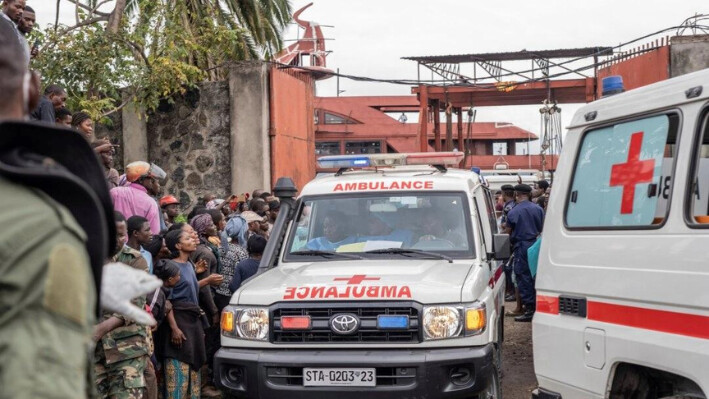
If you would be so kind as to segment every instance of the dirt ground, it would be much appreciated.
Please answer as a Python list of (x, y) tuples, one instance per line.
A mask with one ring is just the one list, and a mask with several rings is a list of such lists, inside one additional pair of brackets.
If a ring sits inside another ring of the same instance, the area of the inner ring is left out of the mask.
[[(523, 323), (515, 322), (513, 317), (505, 317), (504, 327), (503, 362), (502, 392), (504, 399), (531, 399), (531, 391), (537, 387), (537, 381), (534, 373), (533, 360), (532, 335), (532, 328), (531, 323)], [(509, 301), (506, 305), (506, 310), (511, 310), (515, 308), (515, 303)]]

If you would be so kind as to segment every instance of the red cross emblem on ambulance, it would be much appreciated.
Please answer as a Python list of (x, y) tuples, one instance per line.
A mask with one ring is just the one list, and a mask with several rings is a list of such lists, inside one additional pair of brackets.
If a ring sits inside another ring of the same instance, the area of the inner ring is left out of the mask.
[(639, 184), (652, 182), (653, 178), (653, 171), (655, 167), (655, 159), (640, 160), (644, 132), (636, 132), (631, 135), (627, 161), (623, 163), (612, 165), (610, 181), (610, 187), (621, 186), (623, 189), (620, 214), (632, 214), (633, 210), (636, 186)]

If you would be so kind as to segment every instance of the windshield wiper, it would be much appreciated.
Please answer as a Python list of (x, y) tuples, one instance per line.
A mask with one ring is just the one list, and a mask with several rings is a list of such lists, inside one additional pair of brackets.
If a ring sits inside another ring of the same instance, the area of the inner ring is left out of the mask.
[(420, 250), (415, 249), (397, 248), (384, 248), (386, 249), (381, 249), (366, 251), (363, 253), (384, 254), (418, 254), (437, 258), (445, 260), (449, 262), (449, 263), (453, 263), (453, 259), (445, 255), (439, 253)]
[(301, 250), (299, 251), (290, 252), (291, 255), (304, 256), (321, 256), (325, 258), (335, 257), (339, 257), (347, 259), (356, 259), (360, 260), (365, 259), (358, 255), (349, 254), (330, 251), (314, 250)]

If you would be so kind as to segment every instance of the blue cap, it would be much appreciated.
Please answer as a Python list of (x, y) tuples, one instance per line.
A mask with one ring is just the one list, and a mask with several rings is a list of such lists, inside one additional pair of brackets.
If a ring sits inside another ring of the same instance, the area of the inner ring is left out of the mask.
[(602, 96), (607, 96), (624, 92), (623, 80), (622, 76), (618, 75), (609, 76), (602, 79)]

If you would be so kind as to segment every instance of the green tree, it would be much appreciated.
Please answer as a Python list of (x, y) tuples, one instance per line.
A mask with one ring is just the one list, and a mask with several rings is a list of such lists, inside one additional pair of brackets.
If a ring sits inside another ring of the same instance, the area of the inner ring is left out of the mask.
[[(162, 99), (185, 90), (204, 80), (216, 80), (224, 78), (228, 64), (234, 61), (267, 58), (282, 47), (282, 33), (291, 17), (289, 0), (119, 0), (111, 1), (89, 0), (58, 0), (58, 6), (67, 2), (76, 5), (76, 23), (71, 26), (56, 24), (38, 32), (44, 45), (40, 57), (32, 65), (41, 73), (44, 84), (59, 83), (68, 88), (71, 110), (84, 109), (98, 119), (118, 110), (131, 99), (149, 110), (154, 109)], [(107, 2), (112, 10), (106, 12)]]

